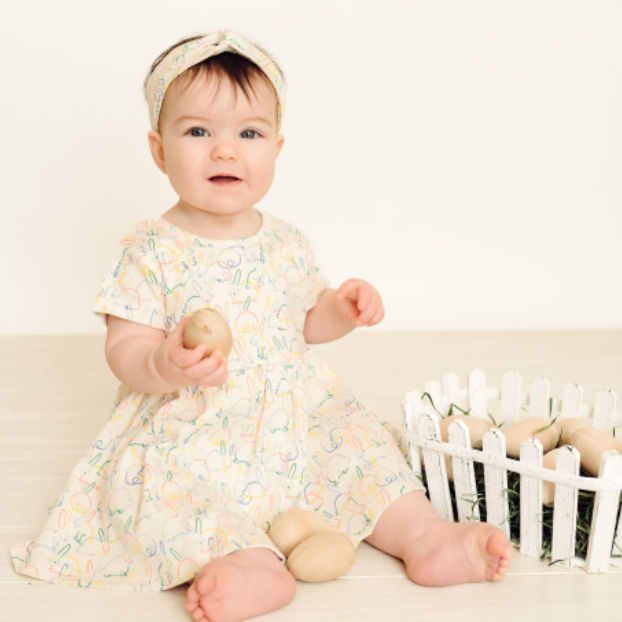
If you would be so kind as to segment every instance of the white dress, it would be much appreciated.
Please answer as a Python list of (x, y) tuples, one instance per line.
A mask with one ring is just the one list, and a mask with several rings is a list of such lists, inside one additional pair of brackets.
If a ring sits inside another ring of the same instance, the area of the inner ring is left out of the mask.
[(310, 350), (303, 337), (304, 318), (330, 283), (316, 265), (308, 237), (291, 224), (262, 211), (263, 225), (255, 235), (238, 240), (215, 240), (194, 236), (160, 218), (139, 222), (120, 243), (92, 309), (104, 322), (108, 313), (169, 332), (187, 315), (207, 306), (220, 312), (230, 325), (235, 343), (228, 359), (229, 380), (219, 387), (186, 387), (168, 394), (145, 394), (121, 384), (109, 420), (71, 474), (66, 485), (48, 509), (47, 521), (37, 539), (10, 548), (17, 572), (52, 582), (88, 587), (151, 591), (168, 589), (191, 580), (203, 565), (230, 552), (251, 547), (267, 547), (286, 560), (267, 535), (272, 518), (293, 508), (321, 513), (329, 529), (347, 535), (355, 546), (371, 533), (382, 511), (399, 496), (424, 487), (408, 466), (406, 444), (392, 425), (384, 421)]

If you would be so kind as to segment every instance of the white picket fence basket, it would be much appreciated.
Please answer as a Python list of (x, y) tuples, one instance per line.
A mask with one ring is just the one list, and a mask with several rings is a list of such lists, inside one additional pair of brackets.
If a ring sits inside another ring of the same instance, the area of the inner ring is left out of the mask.
[[(507, 489), (507, 471), (520, 474), (520, 553), (539, 559), (543, 552), (542, 483), (546, 481), (556, 483), (553, 511), (551, 560), (558, 565), (567, 568), (577, 566), (590, 573), (607, 572), (610, 566), (622, 565), (622, 558), (611, 556), (622, 550), (622, 519), (616, 524), (622, 480), (622, 455), (613, 449), (603, 454), (598, 478), (580, 476), (580, 455), (576, 448), (564, 445), (557, 459), (555, 471), (542, 467), (542, 444), (532, 437), (523, 442), (520, 449), (520, 460), (506, 459), (505, 436), (500, 429), (493, 427), (483, 436), (483, 450), (471, 449), (469, 429), (459, 420), (449, 424), (447, 443), (441, 441), (438, 410), (445, 418), (452, 403), (474, 415), (488, 420), (488, 400), (500, 400), (498, 424), (507, 428), (517, 421), (531, 417), (549, 418), (550, 413), (559, 413), (559, 420), (571, 417), (589, 418), (597, 429), (612, 433), (614, 427), (622, 424), (622, 414), (615, 411), (616, 395), (611, 391), (600, 391), (593, 407), (582, 403), (583, 391), (577, 383), (566, 386), (561, 400), (551, 399), (549, 382), (544, 378), (535, 379), (528, 394), (521, 392), (521, 378), (516, 372), (504, 374), (501, 389), (487, 388), (485, 373), (476, 368), (467, 376), (467, 389), (460, 389), (458, 375), (451, 373), (444, 376), (442, 386), (436, 381), (427, 382), (423, 396), (417, 391), (409, 391), (403, 402), (404, 425), (402, 432), (409, 445), (411, 468), (420, 475), (424, 463), (430, 501), (443, 520), (454, 521), (444, 454), (451, 456), (459, 522), (480, 520), (479, 509), (473, 501), (477, 493), (473, 465), (474, 460), (484, 464), (487, 522), (503, 528), (510, 535)], [(578, 490), (595, 491), (594, 506), (586, 559), (575, 557)]]

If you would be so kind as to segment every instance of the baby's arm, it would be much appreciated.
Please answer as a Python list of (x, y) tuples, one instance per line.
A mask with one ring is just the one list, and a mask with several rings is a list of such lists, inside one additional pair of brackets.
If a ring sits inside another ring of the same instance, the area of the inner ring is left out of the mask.
[(185, 349), (183, 341), (184, 332), (189, 316), (184, 317), (168, 336), (164, 331), (120, 318), (112, 315), (108, 315), (108, 329), (105, 347), (106, 359), (114, 375), (127, 386), (140, 392), (151, 393), (169, 393), (185, 386), (218, 386), (224, 383), (228, 377), (227, 362), (217, 350), (208, 357), (204, 359), (205, 345), (201, 344), (192, 349)]

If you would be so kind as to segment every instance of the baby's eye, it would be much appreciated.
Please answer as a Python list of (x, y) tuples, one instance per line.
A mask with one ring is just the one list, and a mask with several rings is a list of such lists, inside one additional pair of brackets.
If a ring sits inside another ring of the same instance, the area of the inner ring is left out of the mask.
[(246, 130), (242, 132), (242, 136), (247, 133), (249, 133), (249, 132), (257, 135), (258, 137), (259, 135), (259, 133), (257, 131), (253, 130)]
[(192, 136), (197, 137), (203, 137), (205, 132), (206, 131), (202, 128), (192, 128), (189, 132)]

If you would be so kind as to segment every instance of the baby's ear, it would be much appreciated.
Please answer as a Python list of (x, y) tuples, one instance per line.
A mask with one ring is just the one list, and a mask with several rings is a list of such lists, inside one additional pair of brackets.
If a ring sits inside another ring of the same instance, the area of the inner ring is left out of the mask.
[(281, 133), (279, 133), (276, 138), (277, 150), (277, 158), (283, 146), (285, 140), (285, 136)]
[(149, 147), (154, 161), (157, 167), (165, 174), (167, 174), (164, 150), (163, 146), (162, 137), (159, 131), (154, 130), (150, 130), (148, 134)]

